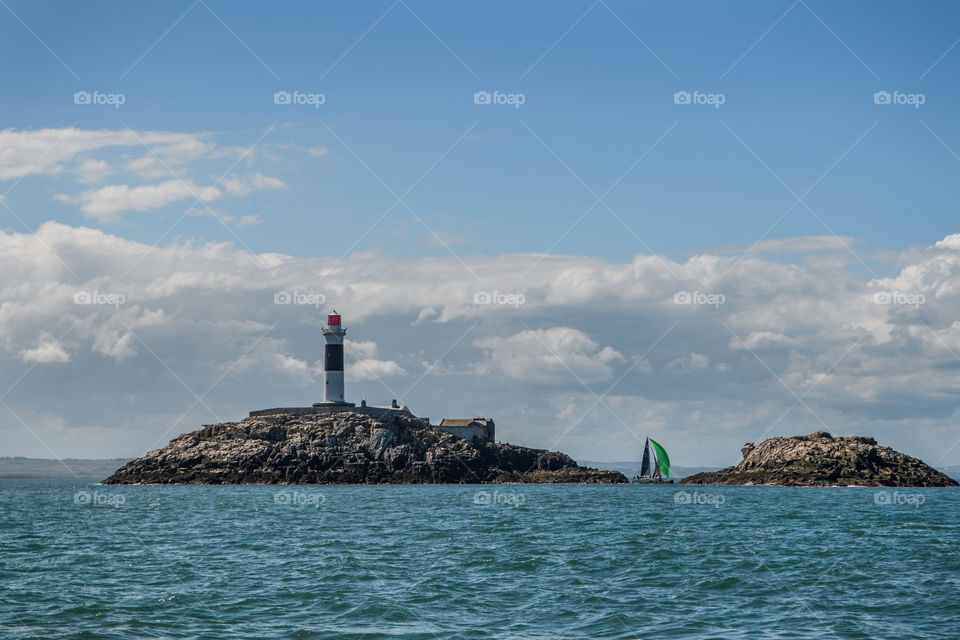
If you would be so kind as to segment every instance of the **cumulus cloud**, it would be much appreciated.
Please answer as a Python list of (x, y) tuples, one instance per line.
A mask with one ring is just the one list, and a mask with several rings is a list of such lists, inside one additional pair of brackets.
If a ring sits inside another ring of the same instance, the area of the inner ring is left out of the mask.
[(288, 353), (284, 353), (285, 345), (283, 341), (273, 338), (266, 338), (253, 343), (237, 360), (220, 365), (221, 375), (226, 375), (236, 379), (245, 380), (263, 379), (264, 376), (270, 376), (274, 384), (278, 384), (291, 388), (306, 388), (315, 382), (315, 372), (307, 362)]
[(59, 174), (76, 158), (81, 154), (107, 148), (133, 147), (145, 153), (144, 145), (155, 146), (159, 156), (174, 156), (189, 151), (194, 154), (202, 150), (209, 150), (210, 144), (203, 141), (203, 135), (168, 132), (117, 130), (85, 130), (71, 127), (60, 129), (18, 130), (10, 128), (0, 131), (0, 180), (14, 179), (33, 174)]
[(370, 381), (392, 376), (409, 375), (407, 371), (396, 362), (392, 360), (382, 360), (377, 358), (379, 351), (376, 343), (372, 341), (358, 341), (348, 340), (345, 347), (348, 363), (349, 375), (351, 379), (359, 381)]
[(72, 170), (80, 182), (87, 183), (92, 183), (100, 181), (112, 172), (112, 169), (106, 160), (89, 158), (83, 161)]
[(195, 197), (204, 202), (210, 202), (219, 199), (223, 194), (216, 186), (200, 187), (191, 181), (173, 179), (157, 184), (132, 187), (123, 184), (106, 186), (101, 188), (85, 191), (75, 196), (60, 194), (54, 197), (62, 202), (80, 204), (81, 211), (88, 217), (104, 222), (113, 222), (121, 218), (120, 214), (125, 211), (147, 211), (157, 209), (173, 202)]
[[(76, 195), (59, 194), (54, 197), (61, 202), (79, 204), (82, 212), (88, 217), (96, 219), (101, 222), (114, 222), (121, 218), (121, 214), (126, 211), (148, 211), (160, 208), (174, 202), (195, 198), (203, 202), (210, 202), (220, 199), (226, 193), (232, 196), (245, 196), (255, 190), (282, 188), (286, 186), (281, 180), (256, 173), (246, 179), (233, 175), (222, 182), (223, 190), (214, 185), (200, 186), (189, 180), (172, 179), (156, 184), (132, 187), (124, 184), (112, 185), (85, 191)], [(241, 218), (227, 217), (243, 226), (261, 223), (259, 217), (254, 215)], [(197, 207), (191, 207), (191, 211), (196, 211)]]
[(361, 359), (374, 358), (378, 353), (378, 348), (375, 342), (371, 341), (363, 341), (347, 340), (347, 350), (348, 358)]
[(351, 378), (358, 381), (369, 381), (392, 376), (409, 375), (397, 362), (390, 360), (363, 359), (353, 363), (349, 370)]
[(936, 242), (934, 246), (937, 248), (956, 250), (960, 250), (960, 234), (954, 234), (948, 236), (942, 240)]
[(666, 365), (666, 369), (675, 372), (685, 374), (705, 369), (709, 366), (709, 357), (703, 354), (691, 353), (686, 356), (674, 359)]
[(755, 351), (768, 349), (787, 348), (797, 344), (794, 340), (782, 334), (768, 331), (753, 331), (743, 338), (737, 337), (732, 337), (729, 344), (730, 350), (746, 350)]
[[(234, 172), (217, 183), (205, 185), (190, 177), (199, 161), (228, 157), (246, 158), (248, 166), (256, 154), (254, 149), (232, 146), (219, 146), (210, 140), (211, 135), (156, 131), (110, 130), (85, 130), (74, 128), (25, 130), (8, 129), (0, 131), (0, 181), (41, 174), (70, 176), (83, 186), (99, 183), (109, 176), (126, 171), (123, 182), (73, 193), (59, 193), (53, 197), (60, 202), (79, 206), (86, 218), (108, 223), (118, 222), (126, 211), (150, 211), (178, 201), (196, 199), (202, 202), (212, 202), (225, 196), (244, 197), (255, 191), (287, 188), (284, 180), (258, 172), (242, 174)], [(258, 216), (248, 215), (230, 220), (241, 226), (260, 224)], [(130, 178), (141, 178), (154, 182), (147, 184), (132, 184)], [(313, 148), (310, 155), (323, 155)], [(102, 154), (113, 154), (109, 160)]]
[(274, 177), (265, 176), (259, 173), (255, 173), (246, 177), (241, 177), (236, 174), (232, 174), (221, 182), (222, 185), (228, 194), (232, 196), (244, 196), (256, 190), (275, 189), (284, 189), (287, 185), (281, 180)]
[(206, 217), (220, 220), (228, 225), (242, 228), (252, 226), (263, 224), (262, 218), (257, 214), (246, 214), (237, 216), (218, 208), (212, 208), (206, 205), (197, 203), (189, 208), (187, 212), (187, 216), (198, 217)]
[(70, 361), (70, 356), (61, 343), (56, 341), (52, 335), (48, 334), (43, 334), (34, 348), (21, 350), (18, 356), (21, 360), (28, 363), (66, 363)]
[(120, 362), (130, 359), (137, 355), (135, 334), (130, 330), (121, 330), (105, 326), (96, 331), (92, 337), (91, 349), (97, 353)]
[(572, 375), (586, 383), (608, 380), (613, 377), (612, 363), (623, 359), (622, 355), (608, 345), (602, 348), (584, 332), (570, 327), (554, 327), (548, 329), (526, 330), (508, 337), (488, 337), (475, 340), (474, 344), (488, 352), (489, 360), (480, 367), (480, 374), (501, 373), (514, 380), (549, 382), (568, 378)]
[(428, 307), (421, 310), (413, 324), (416, 325), (431, 319), (438, 315), (438, 311), (432, 307)]
[[(399, 389), (414, 388), (401, 400), (423, 415), (490, 414), (497, 418), (502, 437), (545, 447), (570, 428), (568, 437), (554, 445), (589, 459), (613, 459), (635, 434), (662, 433), (679, 459), (698, 464), (726, 463), (711, 456), (767, 434), (788, 435), (826, 427), (838, 433), (866, 433), (934, 462), (959, 437), (955, 425), (960, 389), (960, 247), (953, 237), (890, 258), (889, 277), (864, 280), (830, 263), (783, 264), (751, 254), (744, 258), (704, 254), (679, 263), (660, 256), (639, 256), (626, 265), (578, 256), (464, 256), (470, 272), (455, 258), (401, 259), (378, 254), (306, 258), (274, 254), (253, 255), (224, 243), (149, 246), (95, 230), (50, 222), (33, 233), (0, 233), (0, 353), (0, 376), (13, 384), (28, 366), (37, 364), (6, 399), (18, 409), (44, 406), (47, 419), (62, 418), (70, 430), (121, 424), (141, 437), (91, 439), (83, 455), (130, 455), (141, 453), (183, 414), (177, 433), (217, 418), (239, 419), (249, 409), (315, 402), (321, 398), (317, 362), (323, 355), (319, 328), (329, 307), (273, 303), (277, 291), (315, 292), (343, 313), (350, 332), (347, 347), (347, 395), (389, 396), (378, 378)], [(473, 295), (479, 290), (524, 294), (524, 305), (475, 304)], [(723, 304), (675, 301), (677, 291), (724, 295)], [(140, 450), (115, 450), (113, 442), (138, 443)], [(918, 303), (876, 293), (924, 296)], [(1, 429), (23, 429), (15, 423), (0, 423)], [(52, 335), (70, 337), (58, 347)]]

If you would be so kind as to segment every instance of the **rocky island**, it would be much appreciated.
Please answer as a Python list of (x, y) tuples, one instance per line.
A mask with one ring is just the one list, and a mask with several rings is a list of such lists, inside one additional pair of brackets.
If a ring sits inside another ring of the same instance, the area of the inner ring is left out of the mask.
[(338, 312), (331, 312), (322, 331), (324, 338), (324, 400), (311, 406), (256, 410), (243, 421), (210, 425), (172, 440), (167, 446), (128, 463), (105, 480), (104, 484), (284, 484), (480, 483), (526, 482), (549, 483), (624, 483), (629, 481), (619, 472), (584, 468), (562, 453), (497, 443), (492, 418), (446, 419), (435, 425), (427, 418), (417, 417), (394, 399), (390, 406), (368, 406), (364, 399), (359, 407), (344, 398), (344, 339), (347, 331)]
[(460, 438), (402, 410), (373, 415), (347, 409), (335, 412), (301, 415), (285, 413), (252, 416), (239, 422), (210, 425), (172, 440), (168, 445), (126, 464), (105, 480), (104, 484), (270, 484), (355, 483), (364, 484), (401, 483), (628, 483), (622, 473), (584, 468), (563, 453), (498, 443), (480, 437)]
[(763, 484), (787, 486), (847, 486), (935, 487), (958, 486), (956, 481), (919, 460), (878, 444), (874, 438), (854, 436), (833, 438), (829, 433), (819, 431), (806, 436), (769, 438), (756, 446), (748, 442), (742, 449), (743, 458), (739, 465), (713, 472), (698, 473), (680, 481), (689, 484), (723, 484), (734, 485)]

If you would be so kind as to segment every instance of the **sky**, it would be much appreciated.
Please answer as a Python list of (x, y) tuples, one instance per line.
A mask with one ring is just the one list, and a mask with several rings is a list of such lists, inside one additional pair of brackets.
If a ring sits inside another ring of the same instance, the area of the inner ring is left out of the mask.
[(736, 464), (743, 442), (816, 431), (866, 435), (939, 466), (960, 464), (960, 228), (956, 208), (960, 191), (960, 93), (960, 8), (953, 3), (853, 2), (485, 2), (252, 3), (203, 0), (151, 4), (2, 1), (0, 7), (3, 100), (0, 104), (0, 454), (46, 457), (135, 457), (203, 424), (242, 419), (250, 409), (307, 405), (321, 399), (322, 322), (336, 308), (347, 327), (347, 399), (385, 405), (395, 397), (423, 417), (493, 416), (500, 440), (564, 451), (581, 460), (636, 460), (648, 435), (663, 443), (678, 466)]

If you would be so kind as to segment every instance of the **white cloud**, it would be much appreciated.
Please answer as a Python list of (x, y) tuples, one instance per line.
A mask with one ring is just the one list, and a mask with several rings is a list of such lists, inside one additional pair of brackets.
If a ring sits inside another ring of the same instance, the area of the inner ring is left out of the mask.
[(408, 375), (408, 372), (403, 369), (398, 363), (392, 360), (359, 359), (348, 368), (350, 379), (358, 381), (368, 381), (393, 376)]
[(35, 348), (22, 350), (17, 356), (24, 362), (31, 363), (66, 363), (70, 361), (70, 356), (63, 346), (54, 339), (52, 335), (44, 334), (40, 338)]
[(95, 352), (119, 362), (130, 359), (137, 355), (136, 344), (136, 339), (133, 333), (112, 328), (102, 327), (94, 334), (91, 348)]
[[(116, 222), (124, 211), (148, 211), (160, 208), (174, 202), (190, 199), (211, 202), (219, 199), (225, 194), (216, 186), (199, 186), (191, 180), (172, 179), (156, 184), (132, 187), (124, 184), (111, 185), (85, 191), (76, 195), (59, 194), (54, 197), (61, 202), (81, 205), (81, 210), (87, 217), (94, 218), (101, 222)], [(233, 175), (221, 183), (228, 196), (246, 196), (254, 190), (282, 188), (286, 186), (282, 181), (257, 173), (245, 179)], [(248, 215), (238, 219), (228, 215), (230, 222), (236, 222), (242, 227), (261, 223), (258, 215)], [(205, 215), (213, 215), (203, 206), (201, 213)], [(201, 211), (195, 205), (190, 211)]]
[(315, 382), (314, 373), (308, 363), (291, 355), (279, 352), (278, 348), (283, 348), (283, 343), (279, 341), (269, 340), (265, 343), (261, 343), (255, 351), (246, 355), (228, 371), (231, 376), (243, 378), (262, 379), (266, 376), (270, 377), (273, 383), (295, 388), (306, 388)]
[(133, 187), (123, 184), (106, 186), (98, 189), (85, 191), (75, 196), (60, 194), (54, 197), (62, 202), (80, 204), (81, 211), (88, 217), (94, 218), (102, 222), (114, 222), (121, 218), (120, 214), (125, 211), (147, 211), (159, 208), (174, 202), (191, 198), (197, 198), (204, 202), (209, 202), (219, 199), (223, 194), (216, 186), (200, 187), (192, 182), (173, 179), (158, 184)]
[(346, 345), (346, 349), (347, 357), (355, 360), (373, 358), (378, 355), (378, 348), (375, 342), (371, 341), (363, 341), (347, 340)]
[(703, 370), (709, 367), (709, 357), (703, 354), (691, 353), (689, 355), (679, 358), (674, 359), (666, 365), (666, 369), (678, 373), (685, 374), (694, 372), (699, 370)]
[(437, 317), (438, 311), (432, 307), (428, 307), (421, 310), (412, 325), (418, 325), (424, 322), (433, 318)]
[[(127, 424), (130, 415), (153, 416), (152, 421), (129, 421), (128, 430), (144, 430), (139, 438), (102, 438), (83, 455), (123, 455), (143, 452), (111, 449), (114, 441), (139, 442), (145, 450), (168, 427), (182, 432), (219, 417), (235, 419), (251, 409), (314, 402), (322, 397), (315, 362), (323, 357), (319, 327), (331, 305), (343, 312), (348, 328), (347, 394), (390, 397), (377, 378), (403, 390), (436, 365), (403, 401), (423, 415), (491, 414), (503, 431), (534, 445), (617, 457), (617, 438), (630, 438), (620, 420), (633, 430), (668, 433), (672, 456), (702, 462), (722, 446), (735, 450), (776, 424), (773, 434), (803, 433), (827, 426), (839, 433), (865, 433), (933, 462), (957, 438), (955, 414), (960, 398), (960, 254), (949, 239), (890, 258), (893, 269), (907, 255), (911, 260), (888, 278), (864, 281), (830, 264), (783, 264), (752, 255), (742, 259), (704, 254), (681, 263), (644, 255), (625, 265), (576, 256), (547, 256), (517, 286), (517, 277), (538, 259), (527, 254), (465, 257), (479, 281), (454, 258), (399, 259), (379, 254), (307, 258), (270, 254), (254, 256), (223, 243), (148, 246), (93, 229), (46, 223), (32, 233), (0, 233), (0, 355), (0, 374), (15, 381), (26, 362), (51, 362), (58, 366), (37, 366), (9, 398), (21, 408), (40, 405), (65, 418), (70, 429), (106, 424)], [(274, 305), (273, 293), (280, 290), (323, 293), (329, 306)], [(678, 290), (723, 293), (727, 301), (718, 307), (673, 304)], [(477, 290), (524, 293), (525, 305), (473, 304)], [(923, 305), (874, 304), (878, 290), (923, 294)], [(74, 304), (77, 291), (124, 294), (124, 305)], [(623, 376), (604, 401), (578, 425), (573, 424), (596, 400), (581, 381), (599, 393)], [(180, 425), (173, 422), (210, 387), (204, 405), (199, 403)], [(569, 426), (576, 426), (567, 441), (551, 442)], [(795, 402), (801, 393), (805, 403), (776, 422)], [(70, 339), (58, 348), (51, 338), (66, 333)], [(57, 394), (39, 392), (57, 385)]]
[(207, 217), (220, 220), (228, 225), (242, 228), (252, 226), (263, 224), (262, 218), (256, 214), (249, 214), (237, 216), (231, 214), (219, 208), (212, 208), (204, 204), (196, 203), (187, 212), (187, 216), (198, 217)]
[[(178, 201), (198, 198), (204, 202), (211, 202), (225, 196), (242, 197), (259, 190), (283, 189), (288, 185), (280, 179), (254, 171), (245, 175), (233, 173), (218, 184), (203, 186), (189, 176), (198, 161), (227, 157), (245, 158), (249, 166), (256, 154), (248, 147), (218, 146), (209, 140), (210, 135), (156, 131), (108, 130), (85, 130), (74, 128), (25, 130), (8, 129), (0, 131), (0, 181), (38, 174), (65, 174), (86, 185), (102, 182), (107, 176), (124, 171), (154, 182), (150, 184), (133, 184), (127, 181), (75, 193), (61, 193), (54, 196), (60, 202), (78, 205), (86, 217), (109, 223), (120, 221), (125, 211), (150, 211)], [(255, 215), (247, 215), (230, 220), (239, 226), (259, 225), (260, 219)], [(321, 148), (311, 148), (308, 153), (322, 155)], [(103, 154), (118, 156), (108, 160)]]
[(282, 189), (287, 186), (283, 181), (277, 178), (263, 175), (259, 173), (255, 173), (246, 177), (241, 177), (236, 174), (232, 174), (228, 177), (224, 179), (221, 183), (227, 193), (232, 196), (245, 196), (255, 190)]
[(235, 219), (236, 225), (241, 228), (250, 226), (254, 226), (258, 225), (263, 224), (263, 221), (258, 214), (250, 214), (241, 216)]
[(100, 181), (113, 171), (109, 164), (104, 160), (98, 160), (90, 158), (83, 161), (72, 170), (74, 174), (80, 182), (87, 183), (92, 183)]
[(132, 147), (146, 155), (143, 145), (150, 145), (160, 156), (177, 156), (191, 150), (193, 156), (200, 150), (210, 150), (210, 145), (202, 140), (205, 134), (191, 134), (168, 132), (116, 130), (84, 130), (73, 127), (60, 129), (18, 130), (10, 128), (0, 131), (0, 180), (8, 180), (34, 174), (44, 174), (51, 175), (61, 173), (67, 165), (80, 154), (97, 150), (116, 147)]
[(398, 363), (392, 360), (382, 360), (377, 358), (379, 350), (376, 343), (372, 341), (360, 341), (348, 340), (345, 345), (346, 356), (348, 363), (346, 369), (349, 373), (349, 379), (359, 381), (369, 381), (392, 376), (409, 375)]
[(515, 380), (550, 382), (569, 377), (581, 380), (585, 383), (608, 380), (613, 377), (612, 363), (623, 359), (622, 355), (609, 346), (600, 349), (598, 344), (583, 332), (569, 327), (556, 327), (548, 329), (526, 330), (508, 337), (488, 337), (475, 340), (473, 344), (489, 352), (489, 362), (481, 364), (480, 373), (501, 373)]
[(754, 351), (769, 349), (786, 348), (794, 346), (797, 342), (792, 339), (779, 333), (767, 331), (754, 331), (741, 339), (732, 337), (729, 344), (731, 350), (735, 350), (744, 349)]
[(960, 234), (954, 234), (946, 237), (942, 240), (935, 243), (934, 247), (953, 250), (960, 250)]

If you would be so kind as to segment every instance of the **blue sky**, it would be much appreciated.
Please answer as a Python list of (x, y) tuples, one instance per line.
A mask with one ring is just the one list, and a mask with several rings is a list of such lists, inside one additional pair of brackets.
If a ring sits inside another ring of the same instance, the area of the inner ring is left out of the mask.
[[(220, 144), (250, 145), (272, 126), (280, 127), (262, 141), (326, 147), (328, 155), (255, 161), (264, 172), (283, 170), (290, 189), (253, 198), (241, 205), (268, 223), (240, 234), (252, 249), (308, 255), (336, 252), (350, 233), (332, 233), (331, 222), (350, 218), (355, 228), (371, 224), (394, 198), (332, 134), (331, 130), (397, 193), (405, 189), (469, 128), (470, 133), (405, 199), (412, 209), (442, 236), (457, 237), (458, 251), (483, 254), (542, 251), (595, 200), (578, 178), (598, 194), (647, 152), (605, 200), (630, 230), (601, 205), (553, 250), (622, 260), (649, 249), (680, 258), (716, 245), (750, 244), (795, 200), (762, 163), (800, 194), (872, 126), (876, 126), (810, 194), (807, 201), (823, 223), (801, 205), (773, 229), (775, 237), (836, 232), (880, 249), (922, 242), (949, 233), (960, 164), (924, 125), (951, 147), (960, 147), (960, 131), (955, 120), (957, 55), (940, 56), (956, 41), (955, 7), (920, 13), (900, 4), (673, 3), (567, 3), (467, 6), (444, 3), (370, 3), (346, 8), (308, 2), (281, 11), (248, 3), (169, 4), (133, 7), (118, 3), (39, 5), (12, 2), (10, 6), (63, 61), (69, 70), (7, 13), (2, 53), (19, 64), (6, 66), (2, 80), (24, 98), (5, 102), (0, 113), (7, 126), (153, 129), (207, 133)], [(358, 248), (436, 254), (422, 225), (400, 206)], [(150, 241), (182, 211), (180, 202), (117, 226), (128, 237)], [(123, 107), (78, 108), (70, 97), (77, 90), (124, 93)], [(924, 93), (927, 102), (919, 109), (873, 104), (875, 90)], [(276, 90), (323, 93), (327, 101), (319, 108), (272, 104)], [(185, 220), (176, 230), (206, 239), (234, 239), (213, 220)], [(471, 96), (478, 90), (525, 94), (522, 107), (474, 105)], [(673, 104), (676, 90), (725, 94), (721, 108)], [(81, 224), (76, 212), (44, 202), (30, 222), (33, 226), (50, 216)], [(21, 207), (44, 199), (44, 187), (26, 184), (10, 200)], [(224, 157), (204, 167), (213, 181), (233, 160)]]
[[(558, 448), (588, 459), (627, 457), (640, 435), (655, 435), (688, 464), (727, 464), (745, 440), (819, 430), (870, 434), (944, 464), (960, 462), (955, 425), (960, 372), (958, 196), (960, 8), (945, 2), (916, 7), (902, 2), (588, 2), (492, 3), (404, 2), (254, 4), (206, 0), (173, 4), (7, 2), (0, 9), (3, 99), (0, 109), (0, 316), (0, 425), (9, 451), (26, 455), (138, 455), (158, 438), (267, 405), (311, 403), (320, 380), (318, 323), (333, 306), (345, 314), (348, 333), (347, 395), (385, 402), (395, 395), (430, 417), (489, 413), (505, 439)], [(324, 295), (320, 307), (278, 308), (271, 300), (280, 289)], [(481, 290), (525, 296), (522, 305), (476, 305)], [(724, 296), (723, 304), (684, 306), (673, 297), (682, 291)], [(123, 294), (120, 305), (76, 305), (76, 293)], [(276, 104), (275, 93), (323, 97), (322, 104)], [(522, 104), (476, 104), (476, 93), (485, 92)], [(109, 103), (77, 105), (77, 92)], [(877, 293), (908, 302), (875, 303)]]

